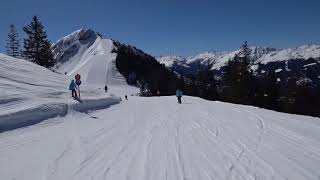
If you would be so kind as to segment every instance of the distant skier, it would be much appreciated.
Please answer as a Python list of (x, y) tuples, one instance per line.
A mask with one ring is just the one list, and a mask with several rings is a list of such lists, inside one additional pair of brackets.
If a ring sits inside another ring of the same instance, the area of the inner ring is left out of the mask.
[(106, 93), (108, 92), (108, 88), (106, 84), (104, 88)]
[(125, 99), (128, 100), (127, 94), (126, 96), (125, 94)]
[(69, 86), (69, 90), (73, 91), (72, 92), (72, 97), (77, 98), (77, 91), (76, 93), (77, 86), (74, 80), (71, 80), (71, 82)]
[(176, 90), (176, 95), (178, 99), (178, 103), (181, 104), (182, 91), (179, 89)]

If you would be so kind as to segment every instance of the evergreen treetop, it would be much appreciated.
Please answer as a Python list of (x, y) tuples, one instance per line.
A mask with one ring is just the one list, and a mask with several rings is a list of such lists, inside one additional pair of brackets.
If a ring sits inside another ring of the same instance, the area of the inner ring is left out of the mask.
[(47, 37), (46, 30), (45, 32), (44, 27), (36, 15), (32, 19), (31, 23), (24, 27), (23, 26), (23, 31), (27, 34), (27, 38), (24, 39), (24, 49), (23, 54), (25, 58), (26, 59), (38, 64), (47, 68), (54, 66), (55, 62), (50, 48), (51, 44)]
[(20, 41), (17, 30), (13, 24), (12, 23), (9, 27), (8, 40), (7, 38), (6, 43), (7, 55), (17, 58), (19, 58), (21, 56), (20, 53)]

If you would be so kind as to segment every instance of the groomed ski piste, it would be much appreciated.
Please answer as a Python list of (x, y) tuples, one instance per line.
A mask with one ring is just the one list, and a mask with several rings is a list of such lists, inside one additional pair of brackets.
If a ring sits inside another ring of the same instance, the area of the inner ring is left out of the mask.
[[(21, 59), (16, 59), (0, 54), (0, 140), (0, 180), (106, 180), (214, 180), (315, 180), (320, 179), (320, 118), (281, 113), (249, 106), (209, 101), (194, 97), (184, 96), (180, 105), (174, 96), (160, 97), (139, 97), (135, 95), (139, 89), (127, 85), (124, 79), (115, 68), (115, 54), (111, 53), (113, 47), (110, 41), (98, 38), (94, 43), (94, 51), (91, 55), (85, 49), (82, 53), (88, 54), (86, 58), (82, 59), (83, 55), (73, 59), (60, 69), (61, 75)], [(68, 90), (69, 83), (76, 73), (82, 74), (81, 97), (82, 103), (72, 99)], [(107, 83), (110, 92), (105, 93), (103, 87)], [(122, 97), (126, 94), (130, 95), (127, 101)]]

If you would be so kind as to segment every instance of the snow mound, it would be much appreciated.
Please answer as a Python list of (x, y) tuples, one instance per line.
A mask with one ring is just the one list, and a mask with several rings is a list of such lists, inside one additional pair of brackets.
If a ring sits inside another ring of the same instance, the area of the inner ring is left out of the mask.
[(0, 115), (0, 133), (4, 132), (5, 131), (11, 130), (36, 124), (44, 120), (52, 118), (59, 116), (65, 116), (67, 113), (68, 108), (67, 104), (61, 103), (53, 103), (51, 104), (42, 104), (38, 106), (34, 107), (29, 107), (25, 109), (12, 113)]
[(43, 67), (39, 66), (35, 64), (22, 59), (18, 59), (7, 56), (3, 54), (0, 54), (0, 115), (4, 112), (10, 112), (19, 109), (23, 110), (30, 106), (55, 99), (64, 98), (67, 91), (67, 87), (65, 83), (67, 79), (65, 77), (55, 73)]
[(92, 99), (81, 99), (81, 103), (74, 103), (70, 105), (72, 110), (80, 112), (86, 112), (96, 110), (105, 109), (113, 105), (120, 103), (121, 99), (122, 98), (116, 97), (106, 97), (108, 98)]
[(108, 98), (92, 99), (81, 99), (80, 102), (75, 101), (71, 101), (67, 103), (57, 103), (41, 104), (37, 106), (33, 107), (29, 107), (25, 109), (10, 113), (0, 115), (0, 133), (6, 131), (28, 126), (33, 125), (48, 119), (56, 117), (60, 117), (65, 116), (71, 111), (86, 112), (96, 110), (104, 109), (116, 104), (120, 103), (121, 99), (117, 97), (106, 97)]

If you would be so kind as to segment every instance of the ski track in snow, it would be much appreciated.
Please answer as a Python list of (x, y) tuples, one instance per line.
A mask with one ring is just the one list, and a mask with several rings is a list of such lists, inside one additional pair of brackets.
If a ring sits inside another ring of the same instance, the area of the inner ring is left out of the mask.
[[(90, 115), (69, 110), (67, 117), (48, 120), (36, 125), (0, 134), (0, 169), (1, 179), (44, 179), (48, 180), (57, 179), (89, 179), (98, 180), (102, 179), (149, 180), (158, 180), (227, 179), (233, 180), (276, 179), (290, 180), (313, 179), (319, 179), (320, 173), (318, 169), (320, 165), (320, 121), (316, 118), (284, 114), (252, 107), (205, 101), (198, 98), (186, 97), (189, 102), (178, 106), (174, 97), (149, 98), (132, 97), (127, 101), (104, 110), (90, 112)], [(311, 125), (310, 134), (302, 134), (300, 130)]]

